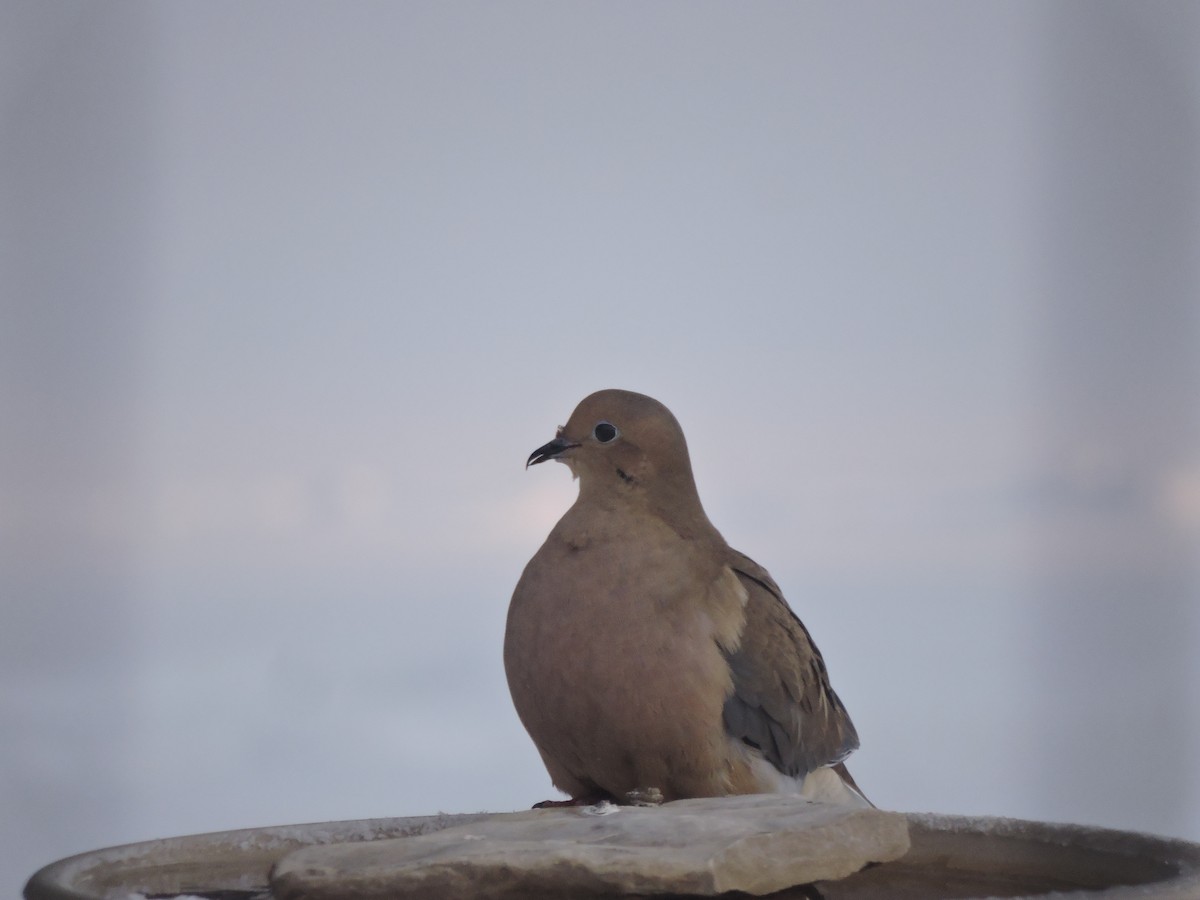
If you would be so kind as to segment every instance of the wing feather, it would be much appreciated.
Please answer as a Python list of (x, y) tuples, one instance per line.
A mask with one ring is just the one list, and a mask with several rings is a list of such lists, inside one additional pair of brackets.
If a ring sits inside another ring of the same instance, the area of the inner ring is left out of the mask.
[(859, 746), (858, 736), (845, 708), (831, 686), (825, 664), (807, 629), (786, 603), (780, 590), (766, 570), (736, 550), (730, 566), (748, 592), (745, 624), (737, 650), (725, 653), (732, 672), (734, 689), (723, 708), (724, 724), (731, 735), (756, 748), (780, 771), (790, 776), (801, 776), (820, 767), (838, 764)]

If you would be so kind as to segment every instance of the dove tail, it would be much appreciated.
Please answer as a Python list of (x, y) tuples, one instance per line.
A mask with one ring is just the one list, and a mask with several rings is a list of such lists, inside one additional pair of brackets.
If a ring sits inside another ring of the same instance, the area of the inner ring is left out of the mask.
[(832, 767), (833, 771), (837, 773), (849, 790), (864, 802), (868, 806), (872, 808), (876, 808), (874, 804), (869, 800), (858, 786), (843, 762), (839, 762)]

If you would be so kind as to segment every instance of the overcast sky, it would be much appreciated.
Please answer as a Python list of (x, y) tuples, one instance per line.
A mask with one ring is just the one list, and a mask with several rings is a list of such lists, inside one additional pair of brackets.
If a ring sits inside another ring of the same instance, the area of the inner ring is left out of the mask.
[(665, 402), (685, 426), (705, 507), (729, 541), (768, 567), (814, 635), (864, 742), (849, 766), (881, 807), (1085, 822), (1200, 839), (1200, 598), (1197, 559), (1200, 542), (1200, 11), (1192, 3), (177, 3), (9, 1), (0, 10), (0, 891), (10, 896), (35, 867), (65, 854), (151, 837), (291, 822), (522, 808), (555, 794), (508, 700), (500, 658), (505, 607), (521, 569), (575, 493), (563, 467), (521, 468), (586, 393), (609, 386), (639, 390)]

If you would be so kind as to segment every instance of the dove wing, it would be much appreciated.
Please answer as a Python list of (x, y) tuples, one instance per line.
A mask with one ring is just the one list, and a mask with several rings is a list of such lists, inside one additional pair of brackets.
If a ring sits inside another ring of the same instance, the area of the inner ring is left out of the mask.
[(735, 550), (731, 567), (748, 592), (745, 624), (737, 650), (724, 652), (732, 672), (734, 691), (723, 707), (724, 726), (736, 738), (760, 750), (764, 757), (783, 773), (800, 777), (820, 767), (840, 763), (859, 745), (858, 736), (845, 708), (831, 686), (823, 659), (805, 627), (785, 601), (780, 590), (765, 569)]

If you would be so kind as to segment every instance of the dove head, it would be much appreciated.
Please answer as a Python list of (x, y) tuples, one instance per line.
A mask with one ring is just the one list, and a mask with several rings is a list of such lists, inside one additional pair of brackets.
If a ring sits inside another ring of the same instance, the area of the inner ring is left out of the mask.
[(564, 427), (559, 427), (556, 438), (531, 453), (526, 466), (552, 460), (566, 463), (580, 483), (580, 496), (642, 504), (671, 520), (683, 521), (698, 516), (707, 523), (698, 498), (684, 434), (674, 415), (663, 404), (647, 396), (629, 391), (610, 389), (593, 393), (580, 402)]

